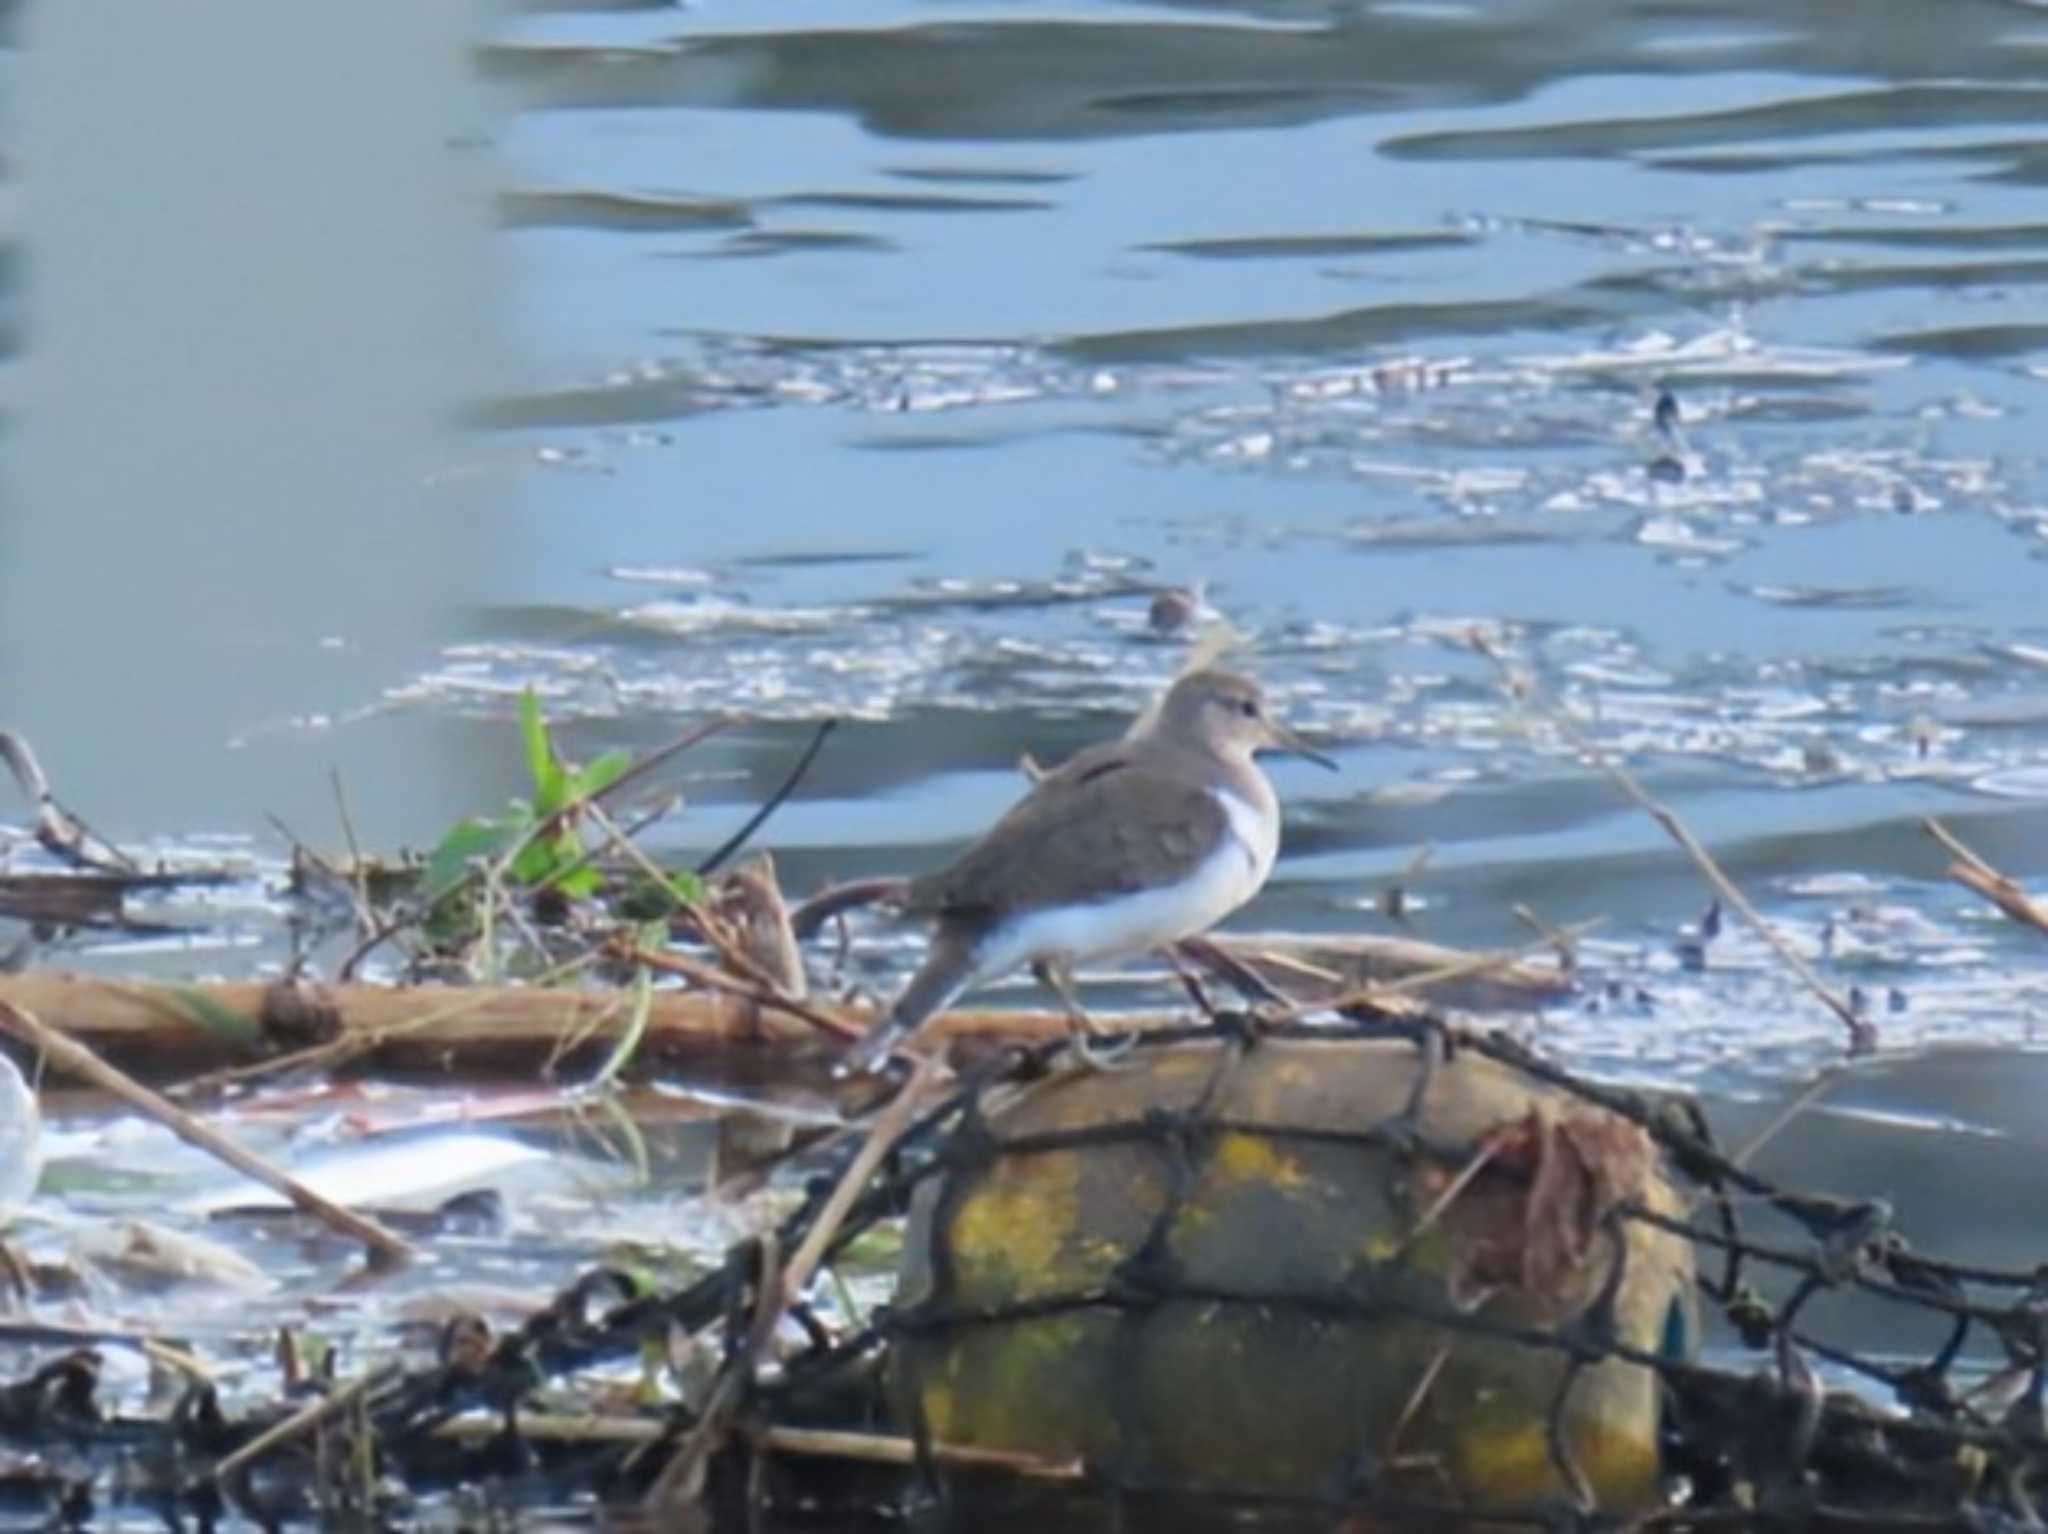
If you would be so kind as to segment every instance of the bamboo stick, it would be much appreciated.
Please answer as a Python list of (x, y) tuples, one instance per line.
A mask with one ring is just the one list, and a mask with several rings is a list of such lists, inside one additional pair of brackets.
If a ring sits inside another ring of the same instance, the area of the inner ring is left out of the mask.
[[(417, 1079), (503, 1076), (578, 1079), (603, 1063), (630, 1018), (615, 992), (599, 988), (501, 985), (396, 987), (365, 983), (294, 987), (243, 981), (141, 983), (51, 970), (0, 976), (0, 1001), (29, 1011), (130, 1075), (158, 1083), (209, 1073), (298, 1064), (344, 1074)], [(795, 1004), (730, 979), (720, 989), (658, 990), (628, 1076), (644, 1077), (683, 1065), (833, 1053), (827, 1029), (856, 1037), (870, 1019), (817, 998)], [(1361, 979), (1391, 981), (1468, 960), (1468, 954), (1403, 939), (1236, 935), (1223, 946), (1263, 971), (1281, 991), (1314, 1002)], [(1033, 1042), (1065, 1036), (1070, 1027), (1063, 1011), (958, 1008), (933, 1021), (923, 1036), (931, 1041)], [(1539, 1006), (1569, 991), (1570, 979), (1546, 967), (1496, 962), (1477, 988), (1446, 995), (1424, 986), (1419, 996), (1452, 1004)], [(1138, 1029), (1185, 1025), (1187, 1012), (1160, 1008), (1115, 1015), (1116, 1027)], [(1290, 965), (1302, 962), (1344, 978), (1341, 985), (1293, 974)]]

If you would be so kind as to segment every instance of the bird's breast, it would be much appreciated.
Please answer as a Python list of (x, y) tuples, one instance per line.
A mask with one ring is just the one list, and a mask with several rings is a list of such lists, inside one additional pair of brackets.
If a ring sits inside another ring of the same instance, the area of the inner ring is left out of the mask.
[(1255, 804), (1226, 789), (1216, 789), (1214, 795), (1225, 811), (1229, 835), (1246, 862), (1246, 870), (1254, 890), (1269, 876), (1277, 855), (1279, 836), (1279, 819), (1276, 806), (1271, 803)]

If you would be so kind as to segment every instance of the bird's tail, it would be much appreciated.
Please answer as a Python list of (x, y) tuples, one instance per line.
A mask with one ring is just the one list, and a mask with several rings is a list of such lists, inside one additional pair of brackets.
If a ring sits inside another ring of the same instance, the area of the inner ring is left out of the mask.
[(879, 1072), (894, 1050), (929, 1017), (944, 1010), (974, 981), (975, 944), (942, 927), (935, 936), (927, 959), (886, 1014), (872, 1026), (833, 1069), (838, 1078)]

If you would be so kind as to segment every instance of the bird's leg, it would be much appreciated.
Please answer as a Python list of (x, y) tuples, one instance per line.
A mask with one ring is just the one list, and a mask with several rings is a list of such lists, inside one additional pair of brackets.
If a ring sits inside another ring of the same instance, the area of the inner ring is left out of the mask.
[(1201, 977), (1177, 944), (1172, 944), (1158, 950), (1195, 1007), (1202, 1016), (1213, 1021), (1216, 1017), (1217, 1007)]
[(1103, 1031), (1082, 1005), (1075, 989), (1071, 966), (1064, 960), (1041, 959), (1033, 961), (1032, 970), (1038, 981), (1057, 996), (1073, 1028), (1070, 1046), (1081, 1062), (1091, 1070), (1105, 1071), (1117, 1068), (1123, 1057), (1135, 1044), (1135, 1036), (1128, 1037), (1114, 1049), (1099, 1053), (1091, 1045), (1091, 1041), (1103, 1038)]

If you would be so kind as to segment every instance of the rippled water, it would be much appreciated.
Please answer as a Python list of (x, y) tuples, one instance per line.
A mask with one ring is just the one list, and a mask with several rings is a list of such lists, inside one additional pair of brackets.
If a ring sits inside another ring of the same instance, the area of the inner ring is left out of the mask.
[[(311, 503), (302, 534), (238, 544), (264, 623), (180, 650), (181, 619), (140, 636), (111, 614), (89, 698), (55, 676), (63, 641), (27, 623), (8, 643), (18, 699), (70, 797), (135, 838), (260, 831), (265, 807), (330, 840), (327, 766), (340, 764), (375, 842), (419, 841), (510, 783), (509, 699), (535, 680), (579, 747), (657, 741), (685, 714), (733, 708), (754, 722), (705, 758), (662, 844), (708, 846), (773, 780), (816, 718), (853, 720), (769, 835), (793, 884), (929, 864), (1014, 794), (1018, 753), (1050, 757), (1119, 727), (1181, 660), (1143, 621), (1151, 591), (1200, 579), (1292, 716), (1340, 754), (1339, 779), (1278, 767), (1290, 823), (1279, 873), (1244, 925), (1369, 926), (1376, 893), (1427, 847), (1415, 926), (1475, 945), (1519, 940), (1515, 901), (1558, 923), (1605, 917), (1591, 961), (1650, 997), (1651, 1016), (1577, 1012), (1550, 1025), (1589, 1058), (1683, 1072), (1827, 1057), (1835, 1027), (1738, 938), (1710, 946), (1704, 973), (1679, 971), (1668, 941), (1705, 901), (1684, 861), (1468, 643), (1479, 630), (1673, 805), (1801, 942), (1871, 996), (1890, 1041), (2026, 1035), (2037, 952), (1947, 885), (1916, 820), (1938, 812), (2022, 875), (2041, 864), (2048, 641), (2038, 607), (2048, 523), (2031, 415), (2042, 388), (2044, 18), (2028, 5), (1299, 4), (970, 9), (849, 1), (776, 7), (536, 6), (446, 54), (480, 99), (421, 115), (499, 214), (486, 259), (507, 353), (409, 490)], [(37, 529), (63, 519), (47, 469), (10, 496), (23, 604), (45, 592)], [(199, 705), (125, 704), (139, 650), (206, 675)], [(63, 395), (29, 425), (114, 436)], [(146, 557), (175, 589), (175, 537)], [(1664, 388), (1679, 407), (1673, 435), (1650, 418)], [(403, 603), (375, 588), (410, 566)]]
[[(1669, 924), (1697, 897), (1652, 830), (1514, 710), (1462, 636), (1476, 622), (1501, 635), (1749, 877), (1825, 919), (1803, 883), (1849, 871), (1965, 940), (1912, 819), (2038, 796), (2040, 471), (2025, 413), (2039, 386), (2038, 89), (2029, 81), (2048, 33), (2021, 8), (1968, 7), (1927, 29), (1882, 8), (1688, 14), (1582, 5), (987, 15), (834, 6), (750, 32), (745, 14), (587, 11), (528, 18), (486, 56), (522, 106), (502, 145), (541, 383), (495, 402), (490, 418), (533, 450), (527, 512), (591, 573), (478, 618), (494, 641), (453, 651), (395, 695), (467, 707), (538, 671), (601, 720), (733, 705), (760, 719), (869, 719), (780, 832), (820, 874), (925, 858), (997, 807), (1019, 747), (1046, 752), (1115, 726), (1177, 662), (1140, 628), (1145, 587), (1203, 576), (1299, 719), (1347, 749), (1337, 789), (1282, 770), (1295, 815), (1267, 919), (1333, 922), (1427, 841), (1448, 936), (1500, 939), (1510, 893), (1562, 920), (1605, 909)], [(1655, 387), (1680, 402), (1682, 482), (1651, 474)], [(2024, 866), (2024, 832), (2001, 812), (1985, 833)]]
[[(1627, 758), (1900, 1039), (2009, 1037), (2030, 1028), (2032, 946), (1945, 887), (1917, 817), (1940, 812), (2023, 871), (2038, 855), (2044, 510), (2029, 411), (2040, 390), (2042, 19), (2025, 7), (1519, 5), (1158, 7), (1065, 11), (816, 6), (795, 14), (583, 10), (527, 16), (486, 57), (514, 100), (506, 236), (527, 262), (541, 379), (490, 410), (537, 455), (528, 494), (595, 572), (587, 589), (502, 614), (496, 640), (418, 679), (425, 696), (464, 707), (539, 669), (611, 736), (637, 716), (727, 701), (762, 719), (860, 718), (780, 833), (800, 879), (929, 861), (1014, 792), (1010, 762), (1115, 728), (1178, 660), (1143, 628), (1146, 589), (1202, 577), (1295, 718), (1341, 749), (1341, 780), (1279, 768), (1291, 815), (1281, 870), (1248, 924), (1347, 925), (1427, 845), (1421, 928), (1461, 942), (1512, 941), (1518, 899), (1556, 921), (1609, 917), (1593, 959), (1654, 991), (1648, 1012), (1555, 1020), (1588, 1056), (1687, 1073), (1825, 1051), (1834, 1027), (1738, 940), (1711, 946), (1705, 974), (1679, 974), (1663, 943), (1704, 902), (1693, 874), (1542, 717), (1514, 707), (1466, 637), (1475, 625), (1515, 652), (1586, 732)], [(1679, 403), (1677, 440), (1653, 430), (1656, 390)]]

